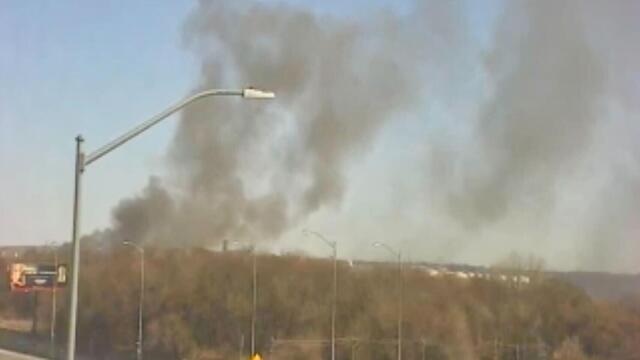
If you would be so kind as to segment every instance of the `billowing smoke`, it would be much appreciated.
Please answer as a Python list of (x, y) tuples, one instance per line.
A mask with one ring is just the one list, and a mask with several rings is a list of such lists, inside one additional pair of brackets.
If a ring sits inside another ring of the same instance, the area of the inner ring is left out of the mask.
[[(550, 258), (551, 267), (571, 266), (617, 269), (637, 268), (630, 254), (637, 252), (640, 165), (639, 126), (633, 119), (638, 113), (640, 42), (640, 10), (637, 1), (513, 1), (487, 4), (487, 8), (501, 6), (496, 19), (479, 22), (473, 12), (483, 8), (474, 2), (417, 1), (405, 15), (387, 11), (365, 11), (354, 18), (320, 15), (291, 6), (244, 1), (201, 1), (185, 23), (184, 44), (200, 63), (200, 78), (193, 91), (210, 88), (236, 88), (248, 85), (275, 91), (278, 99), (269, 103), (227, 98), (205, 99), (185, 109), (168, 155), (170, 176), (161, 180), (153, 179), (140, 196), (123, 201), (114, 211), (115, 235), (132, 241), (209, 246), (223, 239), (274, 240), (323, 208), (339, 209), (349, 187), (347, 170), (353, 169), (382, 132), (407, 115), (423, 118), (415, 132), (429, 128), (423, 139), (429, 155), (426, 168), (428, 202), (422, 193), (400, 194), (403, 212), (391, 212), (384, 224), (400, 223), (401, 213), (427, 211), (429, 219), (439, 218), (413, 233), (399, 236), (421, 239), (426, 230), (431, 242), (448, 238), (447, 245), (429, 249), (431, 259), (470, 247), (475, 250), (469, 261), (489, 262), (523, 248)], [(393, 175), (422, 181), (419, 175), (423, 161), (412, 167), (412, 172)], [(492, 28), (486, 44), (478, 31)], [(438, 111), (453, 120), (449, 124), (437, 118)], [(370, 227), (385, 226), (372, 220)]]
[(484, 231), (509, 239), (498, 248), (495, 241), (485, 252), (500, 250), (505, 252), (526, 243), (531, 252), (558, 255), (564, 263), (552, 262), (556, 267), (573, 266), (594, 269), (633, 269), (633, 254), (639, 250), (637, 237), (638, 191), (638, 124), (632, 120), (638, 109), (639, 81), (637, 64), (640, 59), (640, 48), (636, 39), (640, 31), (637, 19), (640, 9), (636, 2), (567, 1), (513, 1), (507, 3), (496, 23), (495, 34), (488, 53), (483, 56), (489, 94), (480, 104), (477, 117), (466, 121), (471, 134), (468, 141), (458, 146), (436, 146), (430, 150), (429, 167), (431, 183), (441, 191), (439, 211), (447, 212), (462, 228), (468, 240), (477, 240)]
[(524, 3), (509, 2), (505, 17), (498, 25), (494, 48), (487, 57), (487, 70), (494, 87), (490, 99), (481, 106), (475, 137), (478, 157), (464, 164), (462, 175), (457, 187), (450, 195), (450, 209), (458, 220), (472, 226), (496, 220), (508, 213), (515, 202), (525, 200), (522, 196), (533, 197), (538, 201), (551, 201), (553, 197), (547, 196), (558, 177), (569, 173), (589, 146), (595, 126), (603, 88), (603, 68), (587, 42), (584, 30), (578, 20), (575, 7), (568, 2), (533, 1)]
[(309, 214), (325, 206), (338, 206), (345, 191), (345, 167), (355, 156), (366, 150), (380, 130), (398, 110), (404, 110), (416, 100), (415, 67), (409, 39), (394, 15), (378, 13), (363, 21), (320, 18), (307, 12), (283, 5), (273, 6), (248, 2), (202, 1), (187, 21), (184, 34), (185, 45), (201, 62), (201, 76), (196, 90), (215, 88), (236, 88), (248, 85), (277, 92), (277, 100), (271, 103), (227, 98), (217, 98), (201, 101), (185, 109), (169, 154), (171, 171), (177, 175), (170, 180), (171, 194), (154, 180), (140, 197), (123, 201), (113, 212), (118, 236), (159, 243), (212, 244), (223, 239), (273, 239)]

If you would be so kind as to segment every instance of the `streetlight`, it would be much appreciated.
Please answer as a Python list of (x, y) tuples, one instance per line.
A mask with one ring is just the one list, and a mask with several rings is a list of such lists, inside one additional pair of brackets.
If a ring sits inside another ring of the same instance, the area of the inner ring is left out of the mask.
[[(256, 323), (257, 301), (257, 273), (256, 252), (256, 248), (255, 244), (250, 244), (249, 247), (252, 257), (252, 305), (251, 328), (251, 358), (255, 355)], [(234, 240), (233, 243), (236, 244), (242, 244), (240, 241)]]
[(398, 294), (399, 298), (398, 303), (398, 314), (397, 335), (398, 339), (397, 344), (397, 356), (398, 360), (402, 360), (402, 332), (403, 310), (403, 292), (402, 261), (401, 252), (400, 250), (396, 251), (388, 245), (380, 242), (377, 242), (372, 245), (375, 247), (381, 247), (383, 248), (397, 258), (399, 279), (398, 290)]
[(55, 335), (57, 304), (57, 293), (58, 271), (58, 259), (57, 242), (50, 242), (48, 245), (50, 246), (53, 253), (54, 259), (55, 278), (54, 278), (52, 286), (52, 307), (51, 311), (50, 332), (50, 355), (53, 360), (55, 357)]
[(317, 232), (303, 229), (303, 234), (306, 236), (312, 235), (320, 239), (326, 244), (332, 248), (333, 252), (333, 299), (332, 303), (331, 324), (331, 360), (335, 360), (336, 352), (336, 332), (335, 325), (336, 319), (337, 297), (337, 241), (330, 241), (321, 234)]
[(275, 97), (274, 93), (250, 88), (238, 90), (225, 90), (215, 89), (202, 91), (184, 99), (151, 118), (100, 148), (86, 156), (82, 148), (83, 138), (80, 134), (76, 138), (76, 147), (74, 177), (73, 218), (72, 223), (71, 256), (72, 264), (68, 329), (67, 350), (67, 360), (75, 360), (75, 353), (78, 289), (80, 254), (80, 245), (78, 240), (80, 229), (80, 214), (81, 184), (82, 176), (87, 166), (140, 134), (169, 116), (195, 101), (202, 98), (213, 96), (237, 96), (249, 99), (271, 99)]
[(123, 241), (123, 245), (130, 246), (134, 248), (139, 252), (140, 256), (140, 290), (138, 312), (138, 330), (137, 353), (137, 359), (142, 360), (143, 356), (143, 313), (144, 295), (145, 273), (145, 252), (143, 247), (131, 242), (127, 241)]

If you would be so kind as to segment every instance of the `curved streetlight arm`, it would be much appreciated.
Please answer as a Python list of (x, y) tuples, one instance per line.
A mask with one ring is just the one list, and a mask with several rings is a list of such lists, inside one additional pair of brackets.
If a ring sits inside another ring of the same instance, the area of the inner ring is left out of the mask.
[(321, 234), (317, 232), (306, 229), (301, 230), (304, 236), (312, 235), (318, 238), (335, 250), (337, 243), (336, 241), (331, 241), (329, 240)]
[(252, 242), (244, 242), (236, 240), (233, 240), (231, 243), (235, 245), (244, 246), (242, 245), (247, 246), (250, 252), (255, 252), (256, 248), (256, 244)]
[(401, 253), (400, 251), (396, 251), (391, 247), (388, 245), (384, 243), (377, 242), (372, 245), (375, 247), (381, 247), (385, 249), (395, 257), (399, 258), (401, 257)]
[(124, 241), (122, 244), (126, 246), (130, 246), (133, 247), (138, 251), (142, 253), (144, 253), (144, 249), (142, 246), (138, 245), (135, 243), (127, 241)]
[(250, 88), (235, 90), (214, 89), (202, 91), (182, 100), (155, 116), (140, 124), (131, 130), (91, 153), (84, 159), (83, 168), (107, 154), (135, 137), (192, 102), (206, 97), (215, 96), (238, 96), (250, 99), (268, 99), (276, 97), (273, 93)]

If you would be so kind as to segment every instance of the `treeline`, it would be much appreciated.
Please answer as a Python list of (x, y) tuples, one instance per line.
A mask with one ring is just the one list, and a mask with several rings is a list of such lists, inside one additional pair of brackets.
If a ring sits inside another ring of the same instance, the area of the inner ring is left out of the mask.
[[(350, 267), (345, 261), (338, 264), (337, 359), (395, 359), (399, 290), (402, 285), (403, 303), (403, 359), (635, 359), (640, 355), (640, 307), (637, 298), (618, 303), (596, 302), (580, 290), (560, 281), (544, 278), (538, 269), (510, 269), (530, 276), (533, 281), (526, 285), (481, 279), (434, 278), (419, 270), (406, 267), (400, 283), (397, 268), (392, 264)], [(235, 359), (248, 356), (251, 323), (252, 255), (246, 251), (213, 252), (202, 249), (147, 248), (144, 312), (144, 352), (147, 359)], [(258, 278), (256, 349), (268, 359), (328, 359), (332, 286), (332, 263), (327, 259), (259, 254), (257, 258)], [(139, 285), (139, 254), (126, 246), (106, 250), (83, 250), (78, 321), (78, 350), (92, 359), (133, 358), (136, 344)], [(3, 317), (30, 317), (33, 304), (30, 294), (10, 294), (5, 286), (1, 292), (0, 311)], [(59, 294), (57, 333), (59, 347), (64, 347), (66, 334), (66, 290)], [(42, 293), (38, 301), (39, 333), (47, 333), (51, 308), (50, 295)], [(52, 257), (46, 250), (25, 255), (26, 261), (46, 261)]]

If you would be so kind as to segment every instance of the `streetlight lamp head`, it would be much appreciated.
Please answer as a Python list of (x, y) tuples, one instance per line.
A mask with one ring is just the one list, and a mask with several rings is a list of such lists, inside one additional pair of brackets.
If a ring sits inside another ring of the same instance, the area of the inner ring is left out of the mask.
[(231, 244), (236, 245), (241, 245), (242, 243), (238, 240), (233, 240), (232, 239)]
[(374, 242), (372, 245), (372, 246), (377, 247), (383, 246), (382, 243), (378, 242)]
[(244, 98), (251, 99), (271, 99), (275, 98), (275, 96), (274, 92), (269, 91), (265, 91), (252, 88), (246, 88), (242, 90), (242, 95)]

